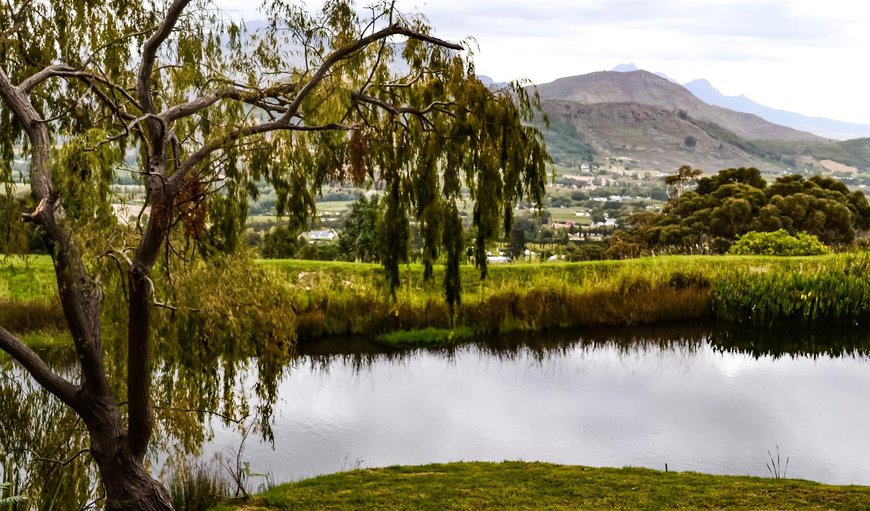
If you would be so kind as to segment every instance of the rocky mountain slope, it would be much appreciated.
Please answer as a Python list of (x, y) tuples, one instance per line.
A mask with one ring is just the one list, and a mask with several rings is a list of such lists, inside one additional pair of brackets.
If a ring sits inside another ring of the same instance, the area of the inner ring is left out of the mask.
[(822, 137), (769, 122), (755, 115), (706, 104), (684, 87), (652, 73), (640, 70), (631, 72), (599, 72), (563, 78), (537, 86), (542, 99), (564, 100), (585, 104), (614, 103), (632, 103), (656, 107), (677, 112), (681, 110), (693, 118), (715, 123), (741, 137), (751, 140), (776, 140), (814, 142), (823, 141)]
[(547, 141), (554, 158), (562, 164), (571, 165), (587, 160), (618, 159), (633, 168), (655, 169), (669, 172), (685, 164), (712, 171), (727, 167), (754, 166), (758, 168), (772, 167), (772, 163), (764, 158), (750, 154), (736, 146), (716, 139), (689, 119), (682, 117), (674, 110), (634, 103), (605, 103), (585, 104), (563, 100), (544, 100), (543, 107), (550, 118), (551, 128), (547, 134)]
[(758, 116), (707, 104), (684, 87), (663, 77), (644, 71), (600, 72), (564, 78), (537, 87), (542, 99), (542, 105), (551, 122), (546, 138), (554, 158), (563, 165), (574, 166), (584, 161), (609, 162), (637, 169), (653, 169), (670, 172), (685, 163), (711, 172), (728, 167), (753, 166), (772, 174), (795, 171), (850, 174), (860, 171), (870, 173), (870, 140), (862, 139), (839, 142), (770, 122)]

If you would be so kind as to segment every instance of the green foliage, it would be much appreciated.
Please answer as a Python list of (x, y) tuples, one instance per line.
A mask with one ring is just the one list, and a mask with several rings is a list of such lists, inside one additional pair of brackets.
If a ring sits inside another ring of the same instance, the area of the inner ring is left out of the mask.
[(541, 127), (548, 149), (557, 163), (568, 166), (576, 165), (582, 162), (592, 162), (597, 153), (594, 148), (577, 129), (571, 121), (570, 116), (556, 114), (549, 115), (549, 126), (545, 126), (544, 120), (541, 115), (536, 117), (536, 124)]
[(0, 483), (0, 506), (10, 506), (14, 504), (23, 502), (27, 500), (26, 497), (19, 495), (3, 495), (8, 491), (10, 491), (11, 485), (6, 483)]
[(790, 256), (805, 256), (829, 254), (830, 250), (813, 235), (803, 233), (799, 233), (795, 236), (790, 235), (785, 229), (772, 232), (749, 232), (740, 237), (730, 249), (729, 253), (733, 255), (767, 255)]
[[(295, 3), (275, 2), (265, 6), (266, 28), (250, 32), (205, 2), (195, 2), (182, 15), (157, 52), (158, 63), (148, 82), (154, 105), (145, 104), (137, 87), (142, 45), (165, 14), (163, 5), (136, 4), (134, 8), (85, 0), (78, 2), (41, 2), (15, 12), (11, 7), (0, 10), (2, 26), (14, 26), (17, 33), (0, 41), (5, 71), (16, 84), (49, 63), (62, 62), (77, 69), (77, 76), (58, 76), (39, 83), (30, 94), (36, 108), (46, 119), (54, 149), (48, 169), (72, 228), (82, 231), (80, 247), (88, 259), (139, 244), (148, 218), (131, 230), (117, 225), (111, 216), (109, 187), (120, 163), (132, 163), (131, 175), (155, 190), (154, 179), (172, 180), (170, 216), (164, 226), (176, 245), (168, 252), (188, 256), (239, 250), (249, 207), (263, 185), (274, 189), (276, 213), (288, 216), (290, 232), (299, 232), (315, 214), (315, 194), (327, 183), (347, 182), (383, 188), (381, 261), (393, 290), (399, 285), (397, 267), (408, 260), (411, 221), (419, 227), (425, 273), (429, 276), (445, 250), (451, 255), (465, 235), (455, 213), (469, 192), (475, 202), (474, 231), (479, 248), (510, 230), (513, 209), (520, 199), (542, 203), (548, 157), (540, 131), (530, 125), (540, 100), (517, 81), (503, 91), (491, 91), (478, 80), (470, 52), (435, 38), (423, 16), (399, 14), (392, 2), (379, 2), (362, 11), (351, 1), (335, 0), (312, 12)], [(0, 113), (0, 176), (7, 183), (13, 158), (30, 157), (32, 152), (7, 108)], [(0, 209), (0, 246), (8, 254), (25, 239), (18, 208), (7, 200)], [(445, 295), (451, 306), (460, 302), (454, 255), (448, 256)], [(398, 27), (407, 39), (400, 47), (387, 43), (396, 35), (371, 38), (370, 34)], [(265, 250), (270, 257), (289, 254), (285, 233)], [(370, 261), (373, 251), (369, 245), (354, 256)], [(398, 59), (408, 64), (406, 73), (395, 72)], [(298, 54), (285, 51), (288, 45), (306, 50)], [(484, 274), (487, 259), (476, 258)], [(149, 190), (146, 206), (157, 203)], [(156, 280), (157, 290), (172, 291)], [(154, 114), (162, 115), (158, 131)]]
[[(380, 260), (380, 249), (383, 244), (382, 233), (378, 230), (380, 218), (383, 214), (379, 198), (376, 194), (369, 199), (363, 194), (352, 206), (345, 223), (344, 231), (340, 234), (339, 246), (342, 253), (346, 255), (348, 259), (363, 262), (376, 262)], [(429, 240), (430, 246), (435, 242)]]
[(851, 192), (839, 181), (829, 178), (814, 177), (808, 180), (798, 175), (779, 177), (769, 187), (756, 168), (725, 169), (713, 176), (701, 178), (695, 190), (678, 193), (690, 177), (681, 178), (682, 168), (676, 175), (668, 177), (669, 183), (677, 187), (678, 192), (659, 214), (642, 214), (633, 216), (631, 228), (614, 239), (623, 244), (632, 244), (648, 251), (683, 251), (693, 253), (722, 253), (727, 251), (736, 238), (752, 231), (767, 232), (783, 229), (792, 235), (805, 233), (815, 236), (827, 245), (844, 245), (853, 241), (857, 231), (870, 223), (870, 208), (862, 192)]
[[(155, 403), (167, 408), (158, 418), (171, 424), (169, 431), (183, 431), (182, 438), (194, 445), (206, 435), (196, 415), (173, 412), (174, 407), (217, 411), (227, 417), (243, 417), (251, 414), (248, 403), (252, 391), (260, 401), (255, 416), (258, 428), (267, 439), (271, 436), (270, 422), (271, 406), (276, 394), (281, 372), (294, 352), (297, 338), (297, 315), (289, 284), (266, 267), (254, 264), (243, 257), (215, 256), (208, 261), (197, 261), (179, 268), (173, 273), (174, 291), (172, 295), (155, 297), (173, 308), (160, 308), (155, 314), (155, 353), (159, 354), (160, 366), (155, 383)], [(242, 360), (252, 360), (256, 365), (258, 379), (253, 389), (240, 388), (235, 380), (237, 363)], [(125, 353), (122, 345), (110, 353), (122, 358)]]
[(510, 232), (510, 254), (513, 259), (518, 259), (523, 256), (526, 245), (526, 234), (524, 230), (515, 225)]
[[(351, 334), (371, 336), (398, 330), (469, 328), (479, 333), (604, 325), (622, 325), (710, 317), (756, 324), (870, 324), (870, 256), (863, 253), (794, 258), (763, 256), (666, 256), (620, 261), (593, 261), (582, 263), (515, 264), (490, 268), (490, 278), (483, 283), (470, 265), (459, 266), (460, 279), (452, 284), (466, 289), (467, 296), (452, 321), (438, 277), (446, 277), (447, 272), (437, 267), (432, 280), (424, 281), (421, 264), (413, 264), (399, 273), (403, 285), (393, 302), (376, 264), (269, 259), (254, 266), (228, 260), (211, 273), (206, 265), (197, 265), (193, 274), (175, 276), (187, 291), (172, 298), (179, 311), (160, 314), (164, 340), (159, 346), (169, 360), (189, 369), (191, 376), (217, 378), (213, 363), (223, 353), (238, 357), (266, 353), (276, 363), (286, 357), (296, 338)], [(192, 338), (179, 344), (172, 340)], [(194, 336), (181, 336), (186, 330)]]
[(689, 148), (694, 148), (697, 144), (697, 138), (691, 135), (689, 135), (685, 137), (684, 142), (685, 146)]
[[(83, 509), (97, 490), (94, 483), (95, 467), (86, 450), (88, 446), (83, 428), (72, 411), (65, 407), (52, 395), (39, 387), (12, 365), (11, 359), (2, 356), (0, 360), (0, 367), (6, 376), (0, 380), (0, 413), (5, 418), (0, 423), (0, 473), (4, 474), (0, 486), (0, 510), (61, 509)], [(75, 364), (75, 357), (56, 349), (49, 352), (53, 355), (47, 360), (53, 365)], [(21, 496), (2, 503), (12, 495), (25, 495), (26, 501)]]
[(290, 258), (295, 256), (300, 247), (299, 234), (291, 230), (285, 226), (277, 226), (263, 235), (263, 243), (261, 251), (262, 257), (269, 259), (277, 259)]
[(757, 157), (774, 161), (778, 161), (783, 158), (782, 149), (764, 141), (751, 141), (743, 138), (718, 124), (693, 118), (688, 119), (714, 139), (737, 148), (744, 152)]
[(324, 243), (318, 242), (316, 243), (308, 243), (301, 247), (296, 253), (295, 258), (316, 261), (341, 261), (346, 259), (346, 255), (341, 249), (339, 245), (333, 242)]

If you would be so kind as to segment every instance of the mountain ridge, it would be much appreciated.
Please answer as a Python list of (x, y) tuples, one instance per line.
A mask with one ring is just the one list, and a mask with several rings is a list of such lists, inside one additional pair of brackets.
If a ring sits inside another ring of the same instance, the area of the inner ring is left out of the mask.
[(625, 72), (602, 71), (560, 78), (549, 83), (537, 85), (537, 89), (543, 99), (572, 101), (583, 104), (608, 103), (634, 103), (685, 112), (692, 117), (715, 123), (744, 138), (751, 140), (775, 140), (813, 142), (823, 141), (822, 137), (769, 122), (754, 114), (735, 111), (705, 103), (686, 88), (648, 71), (640, 70)]
[(845, 140), (859, 138), (864, 138), (870, 136), (870, 124), (855, 123), (822, 117), (808, 116), (799, 113), (768, 107), (753, 100), (744, 95), (732, 96), (724, 95), (706, 79), (697, 79), (686, 83), (682, 85), (701, 100), (709, 104), (740, 112), (751, 113), (776, 124), (787, 126), (802, 131), (806, 131), (830, 139)]
[(579, 166), (585, 162), (607, 163), (621, 167), (669, 172), (687, 163), (710, 171), (728, 167), (752, 166), (776, 175), (786, 172), (823, 173), (848, 173), (856, 169), (870, 170), (870, 138), (838, 142), (770, 122), (754, 114), (735, 111), (706, 103), (686, 88), (654, 74), (640, 70), (620, 73), (604, 71), (562, 78), (536, 86), (542, 101), (542, 108), (550, 120), (550, 129), (544, 128), (547, 143), (556, 162), (569, 167)]

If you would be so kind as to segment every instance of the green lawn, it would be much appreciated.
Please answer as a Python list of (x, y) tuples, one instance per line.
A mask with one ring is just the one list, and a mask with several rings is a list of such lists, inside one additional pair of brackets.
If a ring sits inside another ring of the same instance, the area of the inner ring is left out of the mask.
[(56, 284), (52, 262), (48, 256), (32, 256), (24, 258), (13, 256), (0, 256), (0, 299), (18, 301), (41, 300), (53, 300), (56, 296)]
[(251, 501), (234, 507), (225, 504), (220, 510), (355, 510), (359, 509), (402, 510), (682, 510), (716, 509), (739, 510), (870, 509), (870, 487), (821, 485), (807, 481), (708, 475), (685, 472), (677, 473), (635, 468), (611, 469), (518, 462), (497, 463), (462, 463), (361, 470), (328, 475), (276, 487)]

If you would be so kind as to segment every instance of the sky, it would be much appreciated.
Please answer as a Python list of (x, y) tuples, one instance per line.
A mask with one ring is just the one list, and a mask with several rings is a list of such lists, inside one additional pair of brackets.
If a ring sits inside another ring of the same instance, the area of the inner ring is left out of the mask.
[[(561, 77), (611, 69), (620, 64), (632, 63), (642, 69), (665, 74), (681, 83), (704, 77), (725, 95), (743, 94), (763, 105), (809, 115), (870, 124), (870, 2), (855, 0), (397, 0), (401, 11), (424, 13), (440, 38), (460, 41), (472, 36), (476, 42), (476, 70), (500, 82), (524, 77), (536, 83), (545, 83)], [(254, 7), (257, 0), (218, 0), (219, 4), (249, 20), (261, 18)], [(308, 6), (319, 6), (319, 0), (308, 0)]]

